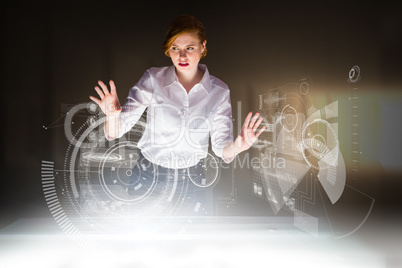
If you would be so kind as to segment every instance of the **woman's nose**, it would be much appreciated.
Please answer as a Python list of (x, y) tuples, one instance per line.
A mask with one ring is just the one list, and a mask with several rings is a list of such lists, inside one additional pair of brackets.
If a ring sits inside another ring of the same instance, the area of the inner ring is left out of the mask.
[(181, 50), (180, 53), (180, 57), (186, 57), (186, 51), (185, 50)]

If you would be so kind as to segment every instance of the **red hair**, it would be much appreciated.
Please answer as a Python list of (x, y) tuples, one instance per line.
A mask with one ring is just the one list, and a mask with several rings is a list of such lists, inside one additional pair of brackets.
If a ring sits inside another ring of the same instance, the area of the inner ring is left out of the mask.
[[(195, 35), (198, 39), (202, 45), (207, 39), (206, 35), (206, 31), (204, 25), (192, 15), (183, 15), (176, 18), (170, 25), (166, 33), (165, 41), (163, 43), (163, 49), (166, 56), (170, 56), (169, 54), (169, 50), (179, 35), (186, 33), (190, 33)], [(201, 59), (205, 57), (207, 53), (207, 49), (206, 46), (201, 54)]]

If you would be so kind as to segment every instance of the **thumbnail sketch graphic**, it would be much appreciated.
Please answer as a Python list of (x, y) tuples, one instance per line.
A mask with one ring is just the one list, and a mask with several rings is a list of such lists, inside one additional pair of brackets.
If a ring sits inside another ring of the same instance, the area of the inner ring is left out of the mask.
[[(358, 157), (359, 153), (358, 142), (358, 99), (355, 86), (352, 92), (352, 143), (350, 147), (354, 155), (351, 167), (347, 167), (342, 153), (340, 149), (340, 142), (338, 138), (339, 124), (339, 100), (335, 100), (320, 107), (314, 107), (312, 99), (312, 82), (310, 78), (304, 77), (297, 83), (291, 83), (278, 88), (273, 88), (259, 95), (259, 108), (267, 128), (256, 146), (256, 152), (260, 157), (269, 156), (275, 159), (285, 159), (285, 164), (281, 166), (273, 165), (263, 167), (254, 167), (253, 191), (254, 195), (267, 200), (275, 214), (283, 208), (293, 213), (295, 226), (317, 236), (321, 215), (316, 214), (317, 210), (324, 210), (323, 214), (326, 218), (335, 238), (345, 237), (358, 229), (366, 220), (374, 203), (374, 199), (358, 190), (348, 185), (346, 181), (349, 168), (356, 175), (358, 171)], [(328, 207), (337, 203), (345, 192), (363, 200), (365, 213), (363, 219), (357, 219), (357, 227), (343, 232), (335, 231), (332, 223), (336, 217), (330, 214)], [(360, 66), (354, 65), (348, 74), (348, 83), (357, 83), (361, 77)], [(317, 204), (318, 197), (322, 200)], [(329, 204), (325, 201), (329, 199)]]

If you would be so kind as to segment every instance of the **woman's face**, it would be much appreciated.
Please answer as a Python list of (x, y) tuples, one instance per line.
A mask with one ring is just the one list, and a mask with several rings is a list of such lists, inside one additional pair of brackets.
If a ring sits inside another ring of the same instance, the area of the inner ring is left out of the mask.
[(197, 37), (193, 34), (189, 33), (184, 33), (179, 36), (176, 39), (169, 50), (169, 54), (175, 67), (178, 72), (187, 73), (195, 72), (198, 68), (198, 64), (201, 58), (201, 54), (205, 48), (206, 41), (204, 44), (201, 44)]

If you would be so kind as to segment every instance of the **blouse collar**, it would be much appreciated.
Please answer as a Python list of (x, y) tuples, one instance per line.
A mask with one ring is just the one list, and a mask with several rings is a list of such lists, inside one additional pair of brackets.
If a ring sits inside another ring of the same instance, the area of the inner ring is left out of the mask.
[[(209, 93), (211, 89), (210, 84), (210, 79), (211, 79), (207, 66), (203, 64), (198, 64), (198, 68), (204, 72), (203, 76), (201, 80), (198, 84), (199, 84), (205, 89), (207, 93)], [(176, 66), (173, 65), (169, 66), (167, 71), (165, 80), (164, 85), (165, 86), (167, 86), (171, 84), (176, 81), (179, 82), (177, 76), (175, 72), (175, 67)]]

